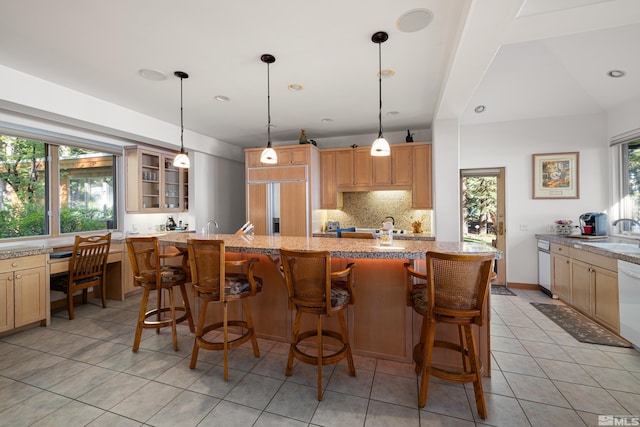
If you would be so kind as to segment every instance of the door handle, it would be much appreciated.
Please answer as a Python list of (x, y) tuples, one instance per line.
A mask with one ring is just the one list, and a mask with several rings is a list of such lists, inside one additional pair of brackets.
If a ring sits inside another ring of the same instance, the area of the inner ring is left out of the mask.
[(498, 235), (503, 235), (504, 233), (504, 223), (503, 221), (499, 221), (498, 226)]

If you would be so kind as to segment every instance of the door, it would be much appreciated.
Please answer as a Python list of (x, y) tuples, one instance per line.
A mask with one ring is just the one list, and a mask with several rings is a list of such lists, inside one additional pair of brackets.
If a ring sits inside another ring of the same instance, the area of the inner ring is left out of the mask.
[(497, 276), (493, 284), (506, 286), (506, 260), (508, 255), (506, 250), (505, 185), (505, 168), (487, 168), (485, 169), (461, 169), (461, 197), (462, 219), (463, 229), (461, 234), (464, 241), (481, 242), (492, 245), (502, 252), (502, 258), (497, 261), (496, 271)]

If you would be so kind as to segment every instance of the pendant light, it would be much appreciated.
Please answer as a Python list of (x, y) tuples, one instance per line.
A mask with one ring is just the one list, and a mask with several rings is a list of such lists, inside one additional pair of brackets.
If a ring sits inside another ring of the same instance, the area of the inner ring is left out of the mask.
[(181, 134), (180, 138), (181, 144), (181, 149), (179, 154), (175, 158), (173, 164), (175, 167), (182, 168), (190, 168), (190, 161), (187, 155), (184, 150), (183, 137), (184, 130), (183, 119), (183, 80), (189, 77), (187, 73), (180, 71), (175, 71), (174, 74), (176, 77), (180, 78), (180, 107), (181, 129)]
[(260, 159), (260, 163), (271, 164), (277, 164), (277, 154), (271, 145), (271, 140), (270, 131), (271, 127), (270, 104), (270, 82), (269, 67), (271, 63), (275, 62), (275, 56), (268, 54), (263, 54), (261, 57), (261, 61), (267, 64), (267, 95), (268, 115), (267, 132), (268, 140), (267, 147), (262, 151)]
[(371, 156), (390, 156), (390, 148), (389, 144), (383, 135), (382, 128), (382, 79), (381, 56), (381, 44), (385, 42), (388, 38), (388, 33), (381, 31), (373, 34), (371, 40), (379, 45), (379, 71), (378, 75), (379, 79), (379, 131), (377, 139), (373, 143), (371, 147)]

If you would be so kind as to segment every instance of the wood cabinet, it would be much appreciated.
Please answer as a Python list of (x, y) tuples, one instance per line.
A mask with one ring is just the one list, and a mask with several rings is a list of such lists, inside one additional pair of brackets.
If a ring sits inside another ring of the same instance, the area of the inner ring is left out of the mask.
[[(335, 170), (336, 176), (336, 188), (340, 191), (349, 190), (354, 187), (354, 153), (353, 149), (344, 149), (342, 150), (335, 150), (336, 159), (335, 158), (336, 166)], [(329, 151), (333, 152), (334, 150), (323, 150), (323, 152)]]
[(36, 322), (47, 322), (47, 308), (48, 302), (46, 272), (46, 255), (34, 255), (0, 261), (0, 333)]
[(342, 193), (337, 192), (336, 152), (334, 151), (325, 150), (320, 152), (320, 163), (321, 171), (320, 175), (321, 189), (321, 196), (320, 209), (338, 209), (342, 207)]
[(260, 162), (260, 157), (264, 148), (249, 149), (245, 151), (246, 163), (248, 167), (273, 167), (291, 165), (303, 165), (308, 164), (310, 160), (309, 155), (310, 152), (309, 145), (305, 144), (300, 144), (302, 145), (279, 147), (274, 147), (277, 154), (277, 164), (264, 164)]
[(569, 256), (569, 247), (561, 245), (552, 242), (550, 246), (551, 258), (552, 294), (566, 302), (569, 302), (571, 298), (571, 260)]
[[(310, 236), (312, 231), (313, 209), (320, 209), (321, 197), (321, 175), (320, 154), (317, 148), (311, 145), (301, 145), (293, 147), (285, 147), (277, 149), (279, 161), (289, 161), (286, 165), (250, 167), (252, 163), (256, 153), (261, 153), (262, 149), (249, 149), (245, 150), (247, 169), (247, 219), (251, 221), (254, 226), (254, 233), (258, 235), (277, 234), (284, 236)], [(279, 223), (275, 223), (273, 218), (279, 218)], [(331, 163), (326, 163), (326, 167), (331, 167)], [(304, 158), (306, 163), (300, 163)]]
[(143, 212), (148, 213), (188, 211), (188, 169), (183, 169), (172, 166), (176, 153), (164, 153), (133, 147), (125, 147), (125, 176), (127, 188), (125, 196), (125, 207), (128, 212)]
[(431, 174), (432, 168), (432, 148), (431, 144), (420, 144), (412, 147), (412, 201), (412, 208), (417, 209), (433, 209), (432, 198), (432, 178)]
[(571, 248), (571, 295), (570, 302), (575, 308), (616, 332), (619, 332), (619, 313), (618, 290), (617, 263), (616, 259), (603, 256), (575, 248)]

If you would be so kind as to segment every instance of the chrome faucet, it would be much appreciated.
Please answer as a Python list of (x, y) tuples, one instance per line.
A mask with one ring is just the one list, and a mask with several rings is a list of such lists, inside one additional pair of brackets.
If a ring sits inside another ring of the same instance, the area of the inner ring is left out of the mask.
[(219, 228), (217, 221), (213, 220), (209, 220), (207, 223), (207, 233), (210, 234), (210, 225), (212, 224), (214, 225), (216, 230)]
[(640, 222), (637, 221), (633, 219), (625, 218), (621, 218), (616, 220), (611, 224), (614, 226), (616, 226), (619, 222), (626, 221), (624, 222), (629, 222), (639, 227), (640, 227)]
[(384, 223), (387, 219), (391, 219), (392, 224), (395, 225), (395, 220), (393, 216), (386, 216), (383, 220)]

